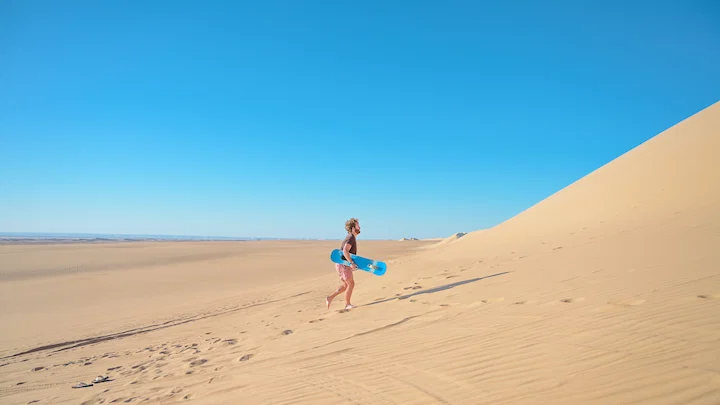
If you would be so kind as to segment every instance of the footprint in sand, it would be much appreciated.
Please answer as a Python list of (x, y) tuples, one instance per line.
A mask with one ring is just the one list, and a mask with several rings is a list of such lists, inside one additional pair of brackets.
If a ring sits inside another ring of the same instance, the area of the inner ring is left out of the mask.
[(320, 319), (310, 320), (309, 323), (316, 323), (324, 320), (324, 318), (318, 318)]
[(697, 295), (697, 298), (702, 299), (716, 299), (720, 298), (720, 293), (716, 294), (705, 294)]
[(582, 297), (578, 297), (576, 298), (571, 298), (561, 299), (560, 302), (565, 303), (574, 303), (582, 301), (586, 298)]
[(145, 362), (147, 363), (143, 363), (132, 366), (132, 370), (137, 370), (133, 373), (135, 374), (139, 373), (145, 370), (149, 367), (150, 362)]
[(522, 305), (526, 303), (526, 301), (517, 301), (513, 303), (517, 305)]
[(284, 335), (289, 335), (293, 333), (293, 331), (291, 330), (285, 330), (281, 333)]
[[(484, 306), (492, 301), (485, 299), (482, 300), (476, 301), (463, 305), (463, 307), (468, 308), (476, 308)], [(501, 298), (500, 301), (502, 300)]]
[(195, 359), (197, 360), (192, 360), (189, 364), (190, 367), (196, 367), (205, 364), (209, 360), (205, 359)]
[(255, 354), (245, 354), (238, 360), (241, 361), (247, 361), (251, 359), (254, 355)]

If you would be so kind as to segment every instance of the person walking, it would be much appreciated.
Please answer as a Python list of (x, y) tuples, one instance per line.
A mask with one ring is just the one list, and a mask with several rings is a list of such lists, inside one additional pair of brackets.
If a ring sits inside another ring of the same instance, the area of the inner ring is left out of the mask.
[(345, 292), (345, 311), (356, 307), (351, 304), (351, 298), (355, 285), (353, 272), (357, 267), (352, 258), (351, 254), (357, 255), (357, 237), (360, 233), (360, 225), (358, 219), (352, 218), (345, 222), (345, 228), (348, 233), (341, 245), (341, 249), (343, 252), (343, 259), (349, 262), (351, 266), (335, 263), (335, 269), (340, 279), (341, 283), (335, 292), (326, 297), (326, 305), (329, 310), (332, 300), (339, 294)]

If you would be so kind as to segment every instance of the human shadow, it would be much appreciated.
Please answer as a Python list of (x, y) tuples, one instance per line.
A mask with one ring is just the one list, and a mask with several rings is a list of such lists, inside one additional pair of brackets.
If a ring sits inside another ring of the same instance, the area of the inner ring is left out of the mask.
[(382, 303), (394, 300), (402, 300), (424, 294), (429, 294), (454, 288), (455, 287), (479, 281), (485, 279), (502, 275), (510, 273), (506, 271), (507, 272), (503, 272), (490, 275), (456, 282), (440, 286), (426, 290), (417, 291), (413, 293), (385, 299), (364, 305), (368, 306)]

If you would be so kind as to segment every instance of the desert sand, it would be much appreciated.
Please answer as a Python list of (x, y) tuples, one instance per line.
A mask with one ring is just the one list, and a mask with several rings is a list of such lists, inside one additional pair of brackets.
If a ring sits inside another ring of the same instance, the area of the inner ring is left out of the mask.
[[(340, 241), (290, 241), (126, 243), (0, 246), (0, 404), (198, 403), (205, 404), (720, 404), (720, 104), (713, 104), (509, 220), (490, 229), (426, 241), (365, 241), (359, 236), (360, 254), (388, 260), (388, 272), (382, 278), (358, 271), (353, 302), (359, 307), (345, 312), (341, 295), (326, 309), (323, 298), (338, 285), (328, 254)], [(78, 382), (90, 383), (100, 374), (110, 379), (85, 388), (70, 388)]]

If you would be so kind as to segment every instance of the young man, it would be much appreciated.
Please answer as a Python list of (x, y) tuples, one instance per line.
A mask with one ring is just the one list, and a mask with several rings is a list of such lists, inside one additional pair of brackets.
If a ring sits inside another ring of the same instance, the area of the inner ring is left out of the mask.
[(348, 234), (343, 241), (341, 248), (343, 252), (343, 259), (351, 263), (351, 266), (336, 263), (335, 267), (342, 283), (335, 292), (326, 298), (326, 303), (328, 310), (333, 299), (344, 291), (346, 291), (345, 298), (345, 311), (356, 307), (351, 304), (351, 298), (354, 287), (353, 271), (358, 268), (349, 254), (357, 254), (357, 242), (356, 237), (360, 232), (360, 226), (359, 222), (356, 218), (352, 218), (345, 222), (345, 228)]

